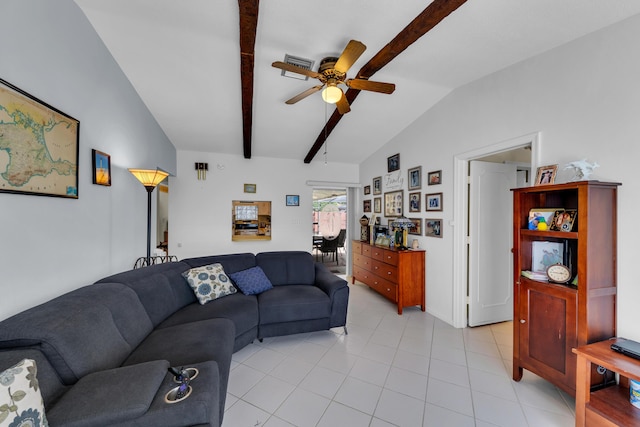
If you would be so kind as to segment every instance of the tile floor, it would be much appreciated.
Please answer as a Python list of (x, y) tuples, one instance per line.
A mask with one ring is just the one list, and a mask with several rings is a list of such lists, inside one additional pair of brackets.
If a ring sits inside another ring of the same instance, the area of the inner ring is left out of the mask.
[(523, 380), (517, 383), (511, 380), (512, 326), (510, 322), (475, 328), (457, 329), (415, 308), (406, 308), (402, 316), (398, 316), (393, 305), (365, 286), (357, 283), (349, 286), (351, 292), (348, 316), (348, 336), (342, 329), (266, 339), (261, 344), (257, 341), (233, 355), (223, 427), (326, 427), (393, 426), (424, 427), (491, 426), (568, 427), (574, 425), (575, 400), (549, 383), (526, 371)]

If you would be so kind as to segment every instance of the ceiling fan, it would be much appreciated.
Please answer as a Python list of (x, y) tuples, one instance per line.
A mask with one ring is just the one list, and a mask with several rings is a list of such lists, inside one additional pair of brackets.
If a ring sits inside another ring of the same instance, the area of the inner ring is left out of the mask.
[(313, 87), (301, 93), (286, 101), (286, 104), (294, 104), (310, 95), (323, 89), (322, 96), (326, 103), (336, 104), (339, 114), (347, 114), (350, 110), (350, 106), (342, 90), (338, 85), (342, 84), (357, 90), (364, 90), (387, 94), (391, 94), (395, 89), (395, 84), (371, 81), (361, 78), (347, 79), (346, 73), (367, 48), (364, 44), (355, 40), (350, 40), (339, 58), (333, 57), (326, 57), (321, 62), (317, 72), (280, 61), (273, 62), (272, 67), (318, 79), (322, 84)]

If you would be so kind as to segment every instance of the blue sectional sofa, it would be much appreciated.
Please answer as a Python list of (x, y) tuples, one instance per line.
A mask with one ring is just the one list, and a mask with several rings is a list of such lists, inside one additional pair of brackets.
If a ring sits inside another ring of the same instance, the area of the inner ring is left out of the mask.
[[(37, 388), (41, 393), (50, 426), (221, 426), (232, 354), (256, 339), (345, 326), (349, 292), (347, 282), (331, 273), (307, 252), (284, 252), (247, 253), (200, 257), (128, 271), (110, 276), (32, 308), (0, 322), (0, 371), (10, 372), (0, 379), (0, 390), (14, 379), (9, 369), (24, 359), (34, 360), (37, 367)], [(254, 296), (236, 292), (201, 305), (182, 274), (190, 268), (220, 263), (228, 275), (259, 266), (274, 287)], [(166, 394), (177, 385), (168, 367), (196, 367), (200, 373), (192, 380), (190, 397), (176, 403), (166, 403)]]

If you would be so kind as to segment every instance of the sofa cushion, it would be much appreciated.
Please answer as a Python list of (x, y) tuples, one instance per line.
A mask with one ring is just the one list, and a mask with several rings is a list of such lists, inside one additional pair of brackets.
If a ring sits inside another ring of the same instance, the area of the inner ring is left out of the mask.
[(227, 319), (210, 319), (154, 330), (150, 335), (139, 347), (134, 350), (124, 364), (129, 365), (136, 364), (151, 360), (163, 359), (168, 361), (171, 366), (182, 366), (189, 367), (196, 363), (211, 361), (217, 362), (219, 373), (219, 390), (220, 414), (223, 414), (225, 402), (231, 362), (234, 347), (235, 329), (233, 322)]
[(223, 267), (226, 273), (229, 274), (256, 266), (255, 255), (251, 253), (239, 253), (237, 254), (230, 254), (209, 256), (183, 259), (181, 262), (193, 267), (197, 267), (216, 263), (220, 263)]
[(96, 283), (104, 283), (108, 282), (125, 284), (135, 291), (138, 296), (154, 326), (158, 324), (179, 309), (196, 301), (195, 295), (182, 276), (183, 272), (189, 269), (189, 265), (182, 262), (168, 262), (170, 263), (159, 264), (120, 273), (101, 279)]
[(25, 358), (34, 360), (38, 370), (37, 374), (39, 389), (45, 404), (46, 409), (56, 402), (58, 398), (68, 390), (69, 386), (64, 386), (56, 372), (41, 352), (35, 349), (27, 348), (15, 348), (7, 350), (0, 350), (0, 371), (17, 364)]
[(146, 413), (166, 376), (169, 363), (163, 359), (140, 364), (96, 372), (80, 379), (69, 392), (65, 394), (49, 412), (49, 420), (52, 425), (63, 425), (71, 427), (94, 426), (106, 426), (137, 418)]
[(120, 366), (130, 353), (132, 348), (122, 335), (115, 323), (111, 311), (104, 305), (78, 297), (71, 297), (67, 294), (15, 315), (3, 321), (0, 330), (0, 348), (31, 347), (40, 350), (59, 374), (64, 384), (73, 384), (82, 377), (94, 371)]
[(243, 294), (248, 295), (256, 295), (273, 288), (273, 286), (264, 272), (259, 266), (244, 270), (230, 274), (230, 276), (234, 283)]
[(246, 295), (239, 292), (224, 298), (212, 301), (203, 306), (198, 303), (194, 303), (179, 310), (156, 327), (159, 329), (192, 322), (216, 318), (223, 318), (232, 320), (235, 326), (236, 332), (236, 337), (241, 335), (257, 326), (259, 319), (257, 299), (255, 295)]
[(192, 268), (182, 273), (183, 276), (189, 285), (193, 290), (200, 304), (204, 305), (208, 302), (237, 292), (220, 263), (213, 264)]
[(277, 286), (270, 290), (262, 293), (258, 297), (258, 302), (260, 317), (260, 323), (265, 324), (296, 321), (311, 319), (329, 318), (331, 311), (331, 302), (328, 296), (321, 290), (315, 286), (299, 285), (291, 285), (287, 286)]
[(153, 325), (137, 295), (131, 288), (123, 284), (117, 283), (102, 283), (98, 285), (90, 285), (73, 291), (67, 294), (67, 298), (84, 298), (84, 304), (99, 304), (106, 307), (111, 313), (114, 322), (123, 337), (133, 349), (153, 330)]
[(314, 285), (315, 281), (315, 262), (311, 253), (300, 251), (282, 251), (280, 252), (264, 252), (256, 255), (256, 265), (261, 267), (271, 282), (274, 286), (287, 285)]
[(14, 426), (29, 425), (38, 426), (47, 424), (43, 400), (40, 391), (37, 376), (37, 367), (35, 361), (29, 359), (25, 359), (0, 373), (0, 426)]

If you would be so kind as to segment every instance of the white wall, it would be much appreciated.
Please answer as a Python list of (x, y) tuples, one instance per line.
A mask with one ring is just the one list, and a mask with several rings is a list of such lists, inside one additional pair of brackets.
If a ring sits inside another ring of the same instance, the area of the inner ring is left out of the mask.
[[(255, 157), (246, 160), (240, 155), (178, 151), (177, 158), (177, 177), (170, 177), (169, 206), (169, 253), (181, 259), (188, 257), (230, 253), (293, 250), (311, 251), (312, 235), (312, 187), (306, 185), (306, 180), (358, 183), (358, 165), (317, 161), (307, 164), (300, 160), (293, 160)], [(231, 242), (232, 200), (272, 201), (272, 239), (268, 241)], [(194, 166), (195, 162), (207, 162), (209, 166), (206, 180), (198, 180)], [(285, 207), (285, 197), (288, 193), (300, 195), (300, 207)], [(257, 192), (253, 194), (243, 193), (244, 183), (257, 184)]]
[[(405, 175), (408, 168), (422, 164), (425, 181), (428, 170), (443, 170), (443, 185), (422, 187), (422, 192), (444, 191), (444, 211), (436, 214), (445, 220), (444, 239), (420, 238), (421, 246), (427, 250), (426, 301), (428, 311), (452, 324), (453, 229), (447, 222), (453, 218), (453, 157), (461, 153), (539, 131), (541, 135), (540, 164), (559, 164), (561, 169), (569, 161), (587, 158), (600, 164), (591, 179), (622, 182), (618, 195), (618, 335), (640, 340), (640, 331), (637, 327), (637, 305), (640, 301), (640, 288), (635, 267), (637, 263), (637, 214), (640, 210), (640, 182), (637, 177), (636, 165), (640, 152), (640, 145), (637, 140), (640, 133), (640, 57), (637, 53), (637, 42), (640, 38), (640, 15), (469, 84), (453, 92), (361, 165), (360, 178), (364, 185), (385, 172), (387, 156), (400, 152), (402, 170)], [(570, 178), (569, 172), (561, 170), (556, 182), (564, 182)], [(614, 256), (605, 252), (601, 256)]]
[[(144, 105), (76, 4), (70, 0), (26, 0), (17, 2), (5, 1), (0, 3), (2, 22), (0, 26), (0, 77), (16, 86), (79, 120), (80, 128), (78, 200), (0, 193), (0, 320), (65, 292), (90, 283), (109, 274), (131, 268), (136, 257), (146, 255), (146, 220), (147, 198), (145, 189), (126, 169), (130, 167), (159, 167), (175, 173), (175, 150)], [(112, 155), (112, 187), (92, 185), (91, 154), (92, 147)]]

